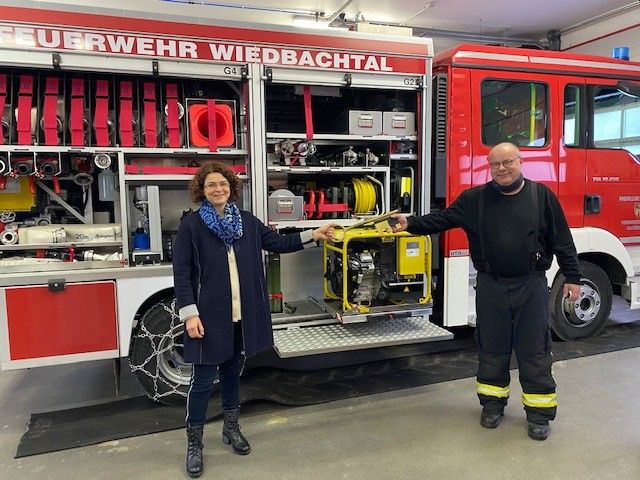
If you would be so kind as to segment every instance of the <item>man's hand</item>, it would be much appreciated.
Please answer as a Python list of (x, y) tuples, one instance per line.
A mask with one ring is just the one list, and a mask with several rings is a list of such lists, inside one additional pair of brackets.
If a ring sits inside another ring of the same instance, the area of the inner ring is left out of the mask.
[(334, 224), (327, 224), (316, 229), (312, 231), (312, 236), (315, 241), (324, 240), (330, 240), (334, 233)]
[(402, 214), (396, 214), (389, 217), (396, 220), (397, 222), (392, 228), (394, 232), (400, 232), (405, 231), (408, 227), (408, 221), (406, 216)]
[(190, 338), (203, 338), (204, 334), (204, 328), (199, 316), (195, 316), (188, 319), (185, 323), (185, 327)]
[(579, 297), (581, 289), (580, 285), (572, 284), (564, 284), (563, 291), (563, 297), (570, 301), (576, 301)]

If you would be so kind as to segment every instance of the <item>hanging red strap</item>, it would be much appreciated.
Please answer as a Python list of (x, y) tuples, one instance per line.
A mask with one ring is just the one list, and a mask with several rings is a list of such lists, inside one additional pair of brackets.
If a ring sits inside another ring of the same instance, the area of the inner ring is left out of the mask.
[(28, 178), (29, 191), (33, 194), (37, 193), (37, 187), (36, 180), (35, 176), (31, 175), (29, 175)]
[(120, 81), (120, 113), (118, 122), (120, 131), (120, 143), (122, 147), (133, 147), (133, 120), (132, 99), (133, 97), (132, 82), (128, 81)]
[[(417, 131), (417, 135), (416, 150), (417, 158), (422, 158), (422, 151), (423, 145), (421, 141), (422, 136), (420, 132), (422, 132), (424, 127), (422, 123), (422, 112), (423, 108), (422, 103), (422, 94), (420, 90), (416, 95), (417, 99), (416, 107)], [(421, 180), (420, 178), (421, 174), (419, 169), (417, 177), (416, 184), (420, 184)]]
[(57, 112), (57, 104), (59, 89), (59, 79), (56, 77), (46, 77), (43, 113), (43, 122), (45, 145), (58, 145), (59, 141), (58, 133)]
[(30, 75), (20, 75), (20, 85), (18, 95), (17, 131), (18, 133), (18, 144), (27, 145), (31, 144), (32, 135), (31, 134), (31, 115), (33, 88), (33, 77)]
[(303, 87), (304, 106), (305, 114), (306, 136), (306, 140), (312, 140), (314, 135), (312, 108), (310, 86), (305, 84)]
[(80, 146), (84, 145), (84, 127), (83, 123), (84, 109), (84, 79), (74, 78), (71, 82), (71, 94), (70, 117), (70, 121), (71, 145), (76, 146)]
[(53, 191), (58, 194), (61, 192), (60, 182), (57, 176), (52, 176)]
[(207, 101), (208, 129), (209, 151), (213, 152), (217, 152), (217, 137), (216, 114), (216, 103), (214, 99), (208, 99)]
[(99, 146), (110, 146), (108, 127), (107, 125), (108, 115), (109, 93), (109, 85), (107, 80), (97, 80), (95, 93), (96, 97), (93, 126), (95, 131), (96, 145)]
[(315, 197), (315, 190), (309, 190), (307, 196), (308, 202), (304, 204), (303, 208), (307, 219), (313, 219), (315, 214), (315, 204), (316, 206)]
[(168, 146), (172, 148), (176, 148), (180, 147), (180, 137), (179, 116), (177, 88), (177, 85), (170, 83), (166, 85), (167, 111), (167, 120), (168, 142)]
[(145, 146), (149, 148), (153, 148), (157, 147), (156, 101), (155, 88), (155, 83), (151, 82), (145, 82), (143, 86), (144, 118), (145, 142)]
[[(7, 85), (7, 74), (0, 74), (0, 121), (2, 120), (4, 113), (6, 101)], [(0, 145), (3, 144), (4, 136), (0, 130)], [(3, 189), (0, 185), (0, 190)]]

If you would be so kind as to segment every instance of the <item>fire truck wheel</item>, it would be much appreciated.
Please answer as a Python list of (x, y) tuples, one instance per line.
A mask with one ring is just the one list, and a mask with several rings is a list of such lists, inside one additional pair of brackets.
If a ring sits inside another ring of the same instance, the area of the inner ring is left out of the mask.
[(595, 264), (580, 260), (580, 269), (582, 274), (581, 283), (581, 291), (579, 299), (574, 302), (568, 302), (563, 297), (563, 286), (565, 282), (565, 278), (560, 272), (552, 285), (550, 293), (550, 306), (551, 328), (555, 335), (561, 339), (567, 341), (584, 339), (596, 336), (603, 330), (609, 317), (612, 305), (612, 285), (605, 272)]
[(149, 397), (155, 401), (172, 406), (183, 406), (186, 402), (186, 397), (191, 375), (191, 364), (184, 362), (182, 336), (184, 327), (175, 310), (175, 299), (168, 299), (153, 306), (143, 314), (134, 334), (129, 359), (130, 365), (133, 372)]

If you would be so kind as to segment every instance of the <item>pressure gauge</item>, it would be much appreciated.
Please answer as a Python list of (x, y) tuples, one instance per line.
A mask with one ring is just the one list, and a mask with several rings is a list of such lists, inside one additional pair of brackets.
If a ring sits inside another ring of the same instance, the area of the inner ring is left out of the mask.
[(94, 162), (96, 166), (102, 169), (106, 169), (110, 167), (112, 161), (110, 156), (108, 154), (104, 153), (97, 153), (94, 157)]

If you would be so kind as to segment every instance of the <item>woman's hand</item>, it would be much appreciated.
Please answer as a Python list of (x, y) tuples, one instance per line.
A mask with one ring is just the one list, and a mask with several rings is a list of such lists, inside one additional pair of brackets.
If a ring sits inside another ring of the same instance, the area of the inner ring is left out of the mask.
[(204, 334), (204, 328), (199, 316), (195, 316), (188, 319), (185, 323), (185, 327), (188, 334), (190, 338), (203, 338)]
[(330, 240), (334, 232), (334, 224), (327, 224), (312, 231), (312, 236), (315, 241), (324, 240)]

